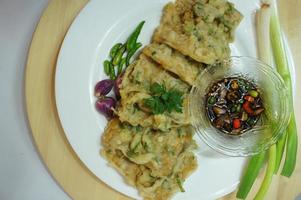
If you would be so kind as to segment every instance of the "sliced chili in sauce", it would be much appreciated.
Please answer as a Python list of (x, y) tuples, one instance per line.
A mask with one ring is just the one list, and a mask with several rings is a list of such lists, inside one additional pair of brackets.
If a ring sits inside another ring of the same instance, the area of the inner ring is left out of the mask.
[(264, 111), (263, 103), (261, 97), (260, 92), (254, 84), (247, 80), (242, 78), (236, 77), (228, 77), (214, 83), (209, 89), (209, 91), (206, 96), (206, 109), (207, 115), (212, 125), (221, 131), (227, 134), (234, 135), (239, 135), (253, 128)]

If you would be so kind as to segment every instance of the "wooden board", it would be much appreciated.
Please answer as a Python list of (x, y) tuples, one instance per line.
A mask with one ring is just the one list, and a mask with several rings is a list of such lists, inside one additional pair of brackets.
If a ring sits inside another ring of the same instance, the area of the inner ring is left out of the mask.
[[(130, 199), (115, 191), (107, 186), (97, 178), (84, 166), (70, 146), (61, 127), (56, 108), (54, 93), (54, 77), (57, 57), (64, 37), (70, 25), (75, 17), (89, 0), (52, 0), (44, 12), (37, 27), (33, 37), (28, 57), (26, 72), (25, 88), (27, 112), (34, 141), (42, 159), (52, 175), (67, 193), (75, 200), (97, 200), (101, 199), (110, 200), (123, 200)], [(282, 23), (285, 32), (288, 37), (291, 48), (296, 62), (298, 78), (297, 79), (297, 91), (300, 91), (300, 85), (301, 71), (299, 66), (301, 65), (301, 32), (301, 13), (299, 9), (301, 6), (301, 0), (280, 0), (279, 4)], [(297, 168), (293, 176), (289, 179), (282, 177), (275, 177), (266, 199), (293, 200), (301, 191), (301, 160), (299, 155)], [(297, 121), (301, 120), (300, 110), (301, 100), (300, 92), (297, 92), (296, 110), (298, 110)], [(234, 199), (235, 194), (231, 194), (222, 199)], [(298, 129), (301, 130), (301, 124), (298, 122)], [(258, 186), (257, 182), (254, 191)]]

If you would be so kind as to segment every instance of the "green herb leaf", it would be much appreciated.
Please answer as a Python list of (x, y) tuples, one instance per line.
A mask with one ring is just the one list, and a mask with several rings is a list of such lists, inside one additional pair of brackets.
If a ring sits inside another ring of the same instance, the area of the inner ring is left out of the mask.
[(150, 88), (150, 92), (155, 95), (161, 95), (165, 93), (166, 91), (165, 86), (163, 85), (157, 84), (159, 83), (156, 83), (152, 84)]
[(155, 83), (150, 86), (150, 91), (152, 95), (153, 96), (147, 99), (144, 99), (144, 105), (151, 110), (153, 114), (162, 114), (165, 112), (171, 113), (173, 111), (177, 112), (182, 113), (183, 95), (180, 91), (174, 89), (169, 91), (167, 91), (165, 85), (157, 83)]

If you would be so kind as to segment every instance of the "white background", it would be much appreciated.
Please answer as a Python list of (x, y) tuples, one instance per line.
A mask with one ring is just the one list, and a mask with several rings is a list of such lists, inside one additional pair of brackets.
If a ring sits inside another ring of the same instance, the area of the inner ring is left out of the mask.
[(70, 199), (50, 175), (39, 157), (32, 140), (30, 131), (28, 126), (24, 100), (24, 76), (26, 59), (33, 32), (44, 9), (47, 6), (48, 0), (0, 0), (0, 200), (66, 200)]

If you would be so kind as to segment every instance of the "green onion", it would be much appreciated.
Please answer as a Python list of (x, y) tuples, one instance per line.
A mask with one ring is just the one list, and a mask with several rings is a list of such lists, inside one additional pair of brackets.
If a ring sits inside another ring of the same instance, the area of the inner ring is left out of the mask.
[[(272, 64), (271, 55), (270, 44), (271, 40), (270, 33), (271, 16), (270, 9), (270, 5), (266, 4), (263, 4), (260, 9), (256, 14), (257, 35), (258, 41), (257, 40), (259, 57), (263, 62), (265, 62), (270, 65)], [(277, 154), (277, 146), (278, 145), (274, 144), (270, 147), (268, 151), (268, 155), (267, 168), (265, 172), (265, 176), (257, 193), (254, 199), (255, 200), (260, 200), (264, 199), (265, 196), (272, 181), (273, 176), (275, 171), (277, 162), (281, 161), (281, 149), (282, 151), (281, 143), (279, 143), (278, 148), (278, 157)]]
[(276, 145), (276, 151), (277, 149), (276, 156), (276, 164), (274, 173), (277, 174), (280, 166), (283, 155), (285, 145), (287, 137), (287, 132), (285, 132), (278, 141)]
[[(268, 64), (271, 64), (271, 60), (270, 41), (269, 27), (270, 21), (270, 8), (268, 4), (263, 4), (260, 9), (256, 13), (256, 28), (257, 38), (258, 56), (260, 60)], [(265, 156), (264, 156), (266, 152), (261, 152), (260, 154), (252, 157), (247, 167), (247, 170), (243, 177), (242, 181), (239, 187), (239, 190), (237, 194), (237, 198), (244, 199), (246, 198), (249, 192), (257, 177), (260, 170), (264, 164)], [(273, 145), (269, 153), (268, 167), (266, 171), (266, 175), (258, 192), (256, 196), (258, 200), (264, 196), (270, 183), (271, 176), (274, 172), (275, 166), (274, 157), (276, 161), (276, 145)], [(272, 172), (268, 171), (272, 169), (274, 170)], [(269, 158), (273, 158), (272, 160)]]
[(288, 177), (290, 177), (294, 171), (296, 164), (297, 155), (298, 139), (296, 125), (294, 114), (291, 118), (287, 131), (288, 133), (286, 147), (286, 156), (283, 168), (281, 174), (282, 175)]
[[(272, 47), (277, 70), (282, 77), (287, 87), (289, 92), (290, 102), (290, 107), (293, 111), (293, 99), (291, 79), (284, 47), (283, 41), (281, 35), (281, 31), (277, 14), (276, 8), (274, 6), (274, 11), (271, 17), (270, 30)], [(287, 134), (288, 134), (286, 142), (286, 155), (284, 165), (282, 170), (281, 175), (288, 177), (290, 177), (295, 169), (296, 163), (298, 143), (298, 139), (294, 112), (292, 112), (290, 121), (287, 130)]]
[(258, 58), (262, 61), (270, 65), (272, 60), (272, 57), (270, 47), (270, 36), (269, 32), (270, 16), (270, 6), (267, 4), (263, 4), (260, 9), (256, 12), (256, 26), (257, 42)]
[(271, 17), (270, 26), (270, 35), (272, 48), (275, 62), (278, 73), (280, 74), (289, 90), (289, 94), (292, 95), (291, 79), (287, 61), (286, 53), (285, 53), (283, 41), (281, 35), (281, 31), (280, 26), (277, 15), (276, 10), (274, 10)]
[(254, 183), (257, 176), (258, 176), (259, 172), (263, 165), (265, 160), (265, 151), (261, 152), (261, 153), (251, 157), (249, 161), (246, 169), (240, 184), (239, 187), (236, 197), (239, 199), (245, 199), (247, 196), (251, 188)]
[[(282, 39), (280, 26), (275, 5), (274, 4), (271, 17), (269, 12), (270, 6), (267, 4), (263, 4), (260, 10), (256, 14), (256, 21), (258, 45), (259, 58), (266, 63), (271, 64), (270, 47), (271, 46), (277, 70), (282, 77), (288, 89), (290, 100), (290, 107), (293, 111), (293, 101), (291, 79), (286, 56)], [(268, 164), (263, 181), (258, 192), (255, 197), (255, 200), (262, 200), (264, 197), (270, 185), (274, 173), (277, 173), (283, 156), (284, 149), (286, 148), (286, 155), (284, 164), (281, 175), (289, 177), (291, 176), (295, 168), (296, 164), (298, 141), (294, 111), (292, 113), (290, 121), (286, 131), (277, 143), (271, 146), (268, 152), (269, 157), (268, 160)], [(251, 171), (252, 168), (259, 156), (253, 156), (250, 161), (236, 197), (245, 199), (258, 174)], [(256, 170), (260, 170), (262, 163), (256, 165)]]
[(255, 200), (263, 200), (271, 183), (274, 173), (275, 169), (276, 155), (276, 146), (275, 144), (271, 146), (268, 151), (268, 165), (266, 171), (265, 176), (259, 190), (256, 195), (254, 199)]

